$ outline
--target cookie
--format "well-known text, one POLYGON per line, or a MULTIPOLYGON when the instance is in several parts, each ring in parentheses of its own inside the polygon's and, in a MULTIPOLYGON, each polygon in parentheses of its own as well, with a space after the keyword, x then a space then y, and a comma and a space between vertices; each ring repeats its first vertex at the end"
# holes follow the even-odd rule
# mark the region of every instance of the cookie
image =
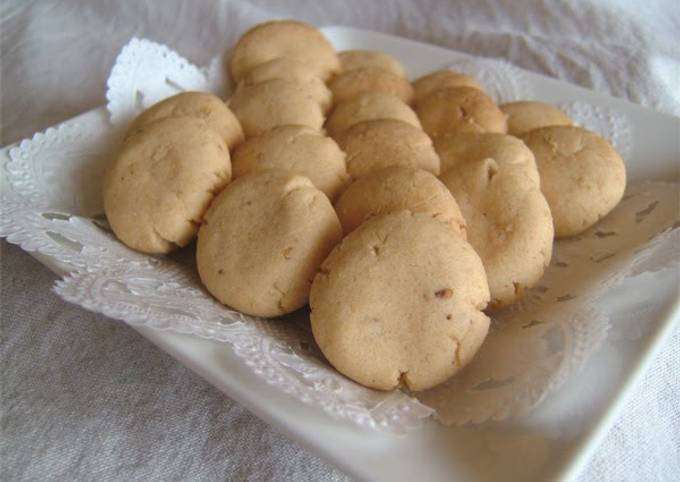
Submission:
POLYGON ((332 96, 331 92, 321 78, 317 76, 314 70, 307 65, 293 59, 281 57, 261 64, 247 72, 239 84, 248 86, 267 81, 277 79, 291 81, 298 83, 302 89, 308 92, 314 100, 318 102, 324 113, 328 111, 332 104, 332 96))
POLYGON ((507 115, 508 134, 517 136, 536 128, 551 126, 569 126, 574 125, 572 121, 566 114, 556 107, 547 103, 535 101, 520 101, 502 104, 498 107, 507 115))
POLYGON ((510 305, 519 299, 527 288, 533 287, 540 279, 551 259, 553 236, 553 222, 550 210, 538 184, 526 182, 525 171, 521 165, 497 162, 492 158, 481 158, 458 163, 441 176, 441 180, 449 189, 458 203, 467 224, 468 241, 480 256, 487 275, 492 307, 499 308, 510 305))
POLYGON ((241 145, 232 155, 233 174, 235 178, 254 172, 275 168, 285 169, 308 177, 316 187, 322 191, 332 200, 345 188, 348 180, 344 153, 333 140, 308 127, 298 126, 281 126, 268 131, 259 136, 251 138, 241 145))
POLYGON ((329 83, 329 87, 333 94, 333 99, 336 104, 347 101, 362 93, 369 92, 381 92, 393 95, 409 105, 413 96, 413 89, 410 83, 406 79, 379 67, 359 67, 339 74, 329 83))
POLYGON ((279 79, 275 79, 248 86, 243 86, 239 89, 231 100, 229 106, 239 120, 246 136, 251 137, 256 136, 272 128, 284 125, 300 125, 309 127, 318 131, 323 126, 324 118, 322 109, 315 99, 296 82, 279 79))
POLYGON ((566 237, 578 234, 586 230, 611 211, 620 201, 624 193, 626 182, 626 171, 624 162, 609 142, 594 133, 582 128, 571 126, 552 126, 532 130, 521 137, 535 156, 541 180, 541 188, 549 204, 554 221, 556 238, 566 237))
POLYGON ((434 149, 431 139, 420 129, 400 120, 388 119, 378 119, 361 122, 352 126, 337 137, 338 144, 347 153, 347 166, 350 176, 355 180, 376 170, 395 165, 408 166, 420 168, 437 175, 439 171, 439 159, 434 149))
POLYGON ((443 136, 434 140, 434 147, 440 158, 441 171, 442 175, 448 170, 462 163, 477 161, 487 158, 493 158, 500 166, 511 165, 518 167, 523 166, 525 178, 536 186, 541 185, 535 159, 530 149, 518 138, 503 134, 463 132, 456 134, 443 136))
POLYGON ((437 90, 448 87, 457 87, 466 86, 483 90, 480 84, 472 77, 466 74, 446 69, 434 72, 419 78, 413 82, 414 96, 413 101, 415 105, 430 94, 437 90))
POLYGON ((425 390, 444 381, 457 372, 471 360, 487 334, 490 319, 482 312, 489 299, 488 287, 482 263, 472 247, 447 226, 425 214, 402 211, 373 218, 348 235, 330 254, 315 277, 310 295, 311 325, 314 338, 329 362, 344 375, 365 386, 385 390, 393 389, 402 384, 412 390, 425 390))
POLYGON ((338 53, 341 66, 341 72, 346 72, 354 69, 368 67, 376 67, 389 72, 402 78, 406 78, 405 69, 394 57, 383 52, 370 50, 347 50, 338 53))
POLYGON ((165 99, 153 105, 140 114, 134 121, 128 131, 128 136, 154 121, 169 117, 193 117, 204 120, 208 125, 222 136, 230 150, 243 141, 244 135, 240 123, 234 114, 221 99, 209 93, 203 92, 184 92, 165 99))
POLYGON ((297 310, 306 304, 312 280, 322 262, 342 236, 341 226, 329 200, 320 190, 316 189, 308 178, 284 170, 266 170, 238 178, 219 194, 208 210, 198 235, 196 256, 199 275, 207 290, 222 303, 249 315, 268 317, 278 316, 297 310))
POLYGON ((464 87, 449 87, 436 90, 419 101, 416 107, 416 111, 426 133, 433 138, 448 134, 460 132, 486 132, 505 133, 507 128, 505 115, 484 92, 476 88, 464 87))
POLYGON ((356 96, 350 100, 337 105, 326 122, 326 131, 334 138, 353 125, 365 121, 379 119, 392 119, 401 120, 421 130, 421 125, 414 111, 397 97, 384 93, 369 92, 356 96))
POLYGON ((465 221, 454 198, 444 184, 431 173, 418 168, 399 166, 391 166, 371 173, 352 183, 342 194, 335 205, 336 211, 346 234, 352 231, 368 220, 376 216, 406 210, 427 214, 433 218, 450 226, 456 233, 465 239, 465 221))
POLYGON ((327 80, 340 69, 340 62, 333 47, 319 30, 302 22, 291 20, 278 20, 263 23, 255 26, 242 35, 231 52, 229 64, 232 79, 237 82, 241 80, 250 69, 273 59, 283 57, 294 59, 309 66, 323 81, 327 80))
POLYGON ((116 236, 125 244, 133 249, 147 253, 167 253, 178 247, 188 245, 194 238, 204 213, 213 198, 231 179, 231 168, 229 152, 223 137, 210 127, 206 121, 190 117, 167 117, 138 128, 127 137, 118 156, 106 172, 103 190, 104 209, 109 223, 116 236))

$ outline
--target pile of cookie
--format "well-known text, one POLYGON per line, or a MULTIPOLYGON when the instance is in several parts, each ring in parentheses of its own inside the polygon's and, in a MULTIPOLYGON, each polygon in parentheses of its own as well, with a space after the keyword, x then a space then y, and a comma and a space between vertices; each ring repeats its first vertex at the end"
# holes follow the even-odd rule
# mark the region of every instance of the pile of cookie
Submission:
POLYGON ((441 383, 465 366, 478 350, 489 330, 488 312, 511 305, 539 281, 551 258, 554 238, 577 235, 593 225, 620 201, 626 183, 624 162, 605 139, 576 125, 559 109, 541 102, 523 101, 497 106, 473 77, 444 69, 409 83, 402 65, 388 54, 372 51, 336 51, 320 32, 307 24, 289 20, 263 23, 245 33, 230 53, 229 72, 238 86, 228 104, 208 93, 184 92, 152 106, 135 120, 105 178, 104 207, 114 234, 129 247, 147 253, 166 253, 197 240, 196 256, 199 275, 207 290, 224 305, 253 316, 276 317, 310 305, 312 333, 324 355, 341 373, 366 386, 386 390, 401 387, 420 391, 441 383))

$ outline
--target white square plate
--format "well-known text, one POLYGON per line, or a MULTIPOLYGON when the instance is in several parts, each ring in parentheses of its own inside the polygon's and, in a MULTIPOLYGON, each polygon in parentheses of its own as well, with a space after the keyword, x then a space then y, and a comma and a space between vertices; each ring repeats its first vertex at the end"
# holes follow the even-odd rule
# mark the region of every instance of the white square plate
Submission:
MULTIPOLYGON (((679 311, 677 291, 678 278, 672 274, 661 286, 666 302, 644 322, 649 328, 643 336, 620 343, 608 343, 592 357, 582 374, 573 377, 529 417, 505 423, 488 423, 460 428, 443 426, 429 419, 421 429, 402 435, 363 430, 349 423, 334 420, 320 410, 301 403, 256 377, 227 344, 145 328, 135 328, 147 338, 228 395, 301 444, 356 477, 367 480, 486 480, 493 481, 570 479, 576 475, 613 421, 627 394, 672 328, 679 311), (548 429, 541 421, 560 399, 576 398, 571 405, 582 422, 576 430, 548 429), (597 396, 589 398, 588 407, 578 407, 578 393, 597 391, 597 396)), ((678 180, 680 120, 552 79, 527 72, 534 98, 557 104, 578 100, 619 110, 630 119, 633 147, 627 163, 629 180, 678 180)), ((402 62, 411 78, 446 66, 461 57, 457 52, 386 35, 343 27, 328 27, 322 30, 338 49, 376 49, 392 54, 402 62)), ((65 268, 46 256, 36 255, 39 260, 59 274, 65 274, 65 268)), ((107 112, 102 108, 79 116, 79 120, 101 118, 107 112)), ((0 162, 8 161, 9 146, 0 152, 0 162)))

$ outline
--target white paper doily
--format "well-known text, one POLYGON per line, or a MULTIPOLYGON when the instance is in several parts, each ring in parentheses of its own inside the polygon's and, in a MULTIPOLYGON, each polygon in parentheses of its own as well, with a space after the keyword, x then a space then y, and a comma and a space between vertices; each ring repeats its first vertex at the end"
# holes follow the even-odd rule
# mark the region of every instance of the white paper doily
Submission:
POLYGON ((205 73, 163 46, 135 38, 121 53, 109 79, 108 110, 114 128, 102 111, 40 134, 11 150, 9 162, 1 167, 9 188, 2 193, 0 212, 0 235, 30 251, 40 252, 67 266, 72 272, 54 288, 60 296, 83 307, 129 323, 176 331, 228 342, 256 375, 301 401, 321 408, 333 416, 365 427, 401 433, 419 426, 423 418, 436 414, 443 423, 457 424, 495 420, 526 414, 581 367, 606 336, 610 321, 597 309, 599 297, 623 280, 678 263, 678 184, 646 183, 629 187, 625 198, 615 211, 583 236, 557 243, 553 261, 541 284, 529 292, 522 303, 494 316, 493 329, 473 363, 448 383, 414 397, 402 392, 379 392, 362 387, 341 376, 326 363, 313 342, 305 312, 280 320, 260 320, 232 311, 214 301, 200 285, 194 268, 191 247, 167 257, 146 256, 126 248, 112 236, 101 214, 100 177, 118 142, 122 128, 148 101, 176 93, 176 86, 195 90, 212 84, 205 73), (150 77, 140 66, 152 66, 155 72, 150 77))

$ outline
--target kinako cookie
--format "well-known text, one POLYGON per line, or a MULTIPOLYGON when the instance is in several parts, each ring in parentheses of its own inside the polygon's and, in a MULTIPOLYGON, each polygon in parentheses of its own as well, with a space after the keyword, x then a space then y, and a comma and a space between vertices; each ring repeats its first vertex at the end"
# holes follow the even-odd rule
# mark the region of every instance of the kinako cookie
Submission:
POLYGON ((284 170, 268 170, 250 174, 237 179, 221 192, 210 206, 198 235, 196 256, 199 275, 207 290, 222 303, 245 314, 266 317, 278 316, 297 310, 306 304, 312 280, 322 262, 331 250, 342 239, 342 229, 329 199, 305 177, 284 170))
POLYGON ((333 94, 333 100, 336 104, 349 100, 362 93, 369 92, 381 92, 394 95, 408 105, 412 100, 413 94, 413 89, 410 83, 405 79, 391 72, 378 67, 360 67, 337 74, 329 84, 329 87, 333 94))
POLYGON ((241 80, 249 70, 270 60, 281 57, 291 58, 307 65, 324 81, 328 80, 332 75, 340 69, 340 62, 334 48, 321 32, 312 26, 298 21, 290 20, 277 20, 258 24, 242 35, 230 53, 229 67, 232 79, 237 82, 241 80))
POLYGON ((539 187, 540 181, 535 159, 530 149, 519 139, 510 135, 490 133, 461 132, 440 137, 434 141, 434 147, 440 159, 440 171, 442 175, 448 170, 462 163, 481 160, 487 158, 492 158, 500 165, 513 165, 519 168, 523 166, 526 179, 539 187))
POLYGON ((353 125, 365 121, 377 119, 394 119, 403 121, 419 129, 422 128, 417 116, 412 109, 398 98, 390 94, 374 92, 368 92, 359 95, 345 102, 336 105, 325 125, 326 129, 330 136, 335 138, 353 125))
POLYGON ((553 221, 549 207, 537 182, 527 182, 525 168, 521 165, 496 160, 492 158, 474 159, 458 163, 439 177, 456 199, 467 224, 468 241, 480 256, 487 275, 492 307, 499 308, 510 305, 521 297, 526 289, 532 287, 539 281, 551 259, 553 236, 553 221))
POLYGON ((394 165, 409 166, 420 168, 437 175, 440 171, 440 164, 438 156, 434 149, 431 139, 420 129, 400 120, 390 119, 376 119, 362 122, 355 124, 340 134, 337 138, 338 145, 347 153, 347 166, 349 174, 354 180, 370 173, 375 170, 394 165))
POLYGON ((552 126, 532 130, 520 137, 534 153, 541 180, 541 188, 551 209, 557 238, 576 235, 586 230, 610 212, 620 201, 624 193, 626 182, 626 171, 624 161, 608 141, 596 134, 580 127, 570 126, 552 126))
POLYGON ((128 131, 128 136, 154 121, 169 117, 193 117, 202 119, 224 139, 230 150, 243 141, 244 135, 238 119, 222 100, 216 96, 206 92, 197 92, 187 91, 167 98, 153 105, 140 114, 133 122, 128 131))
POLYGON ((250 173, 273 168, 286 169, 309 178, 316 187, 322 191, 332 200, 347 186, 348 178, 344 153, 333 140, 310 128, 302 126, 281 126, 249 139, 232 153, 233 176, 237 178, 250 173))
POLYGON ((239 84, 247 86, 271 80, 277 79, 291 81, 298 83, 304 91, 308 91, 311 96, 321 107, 324 113, 328 112, 332 105, 332 94, 326 85, 311 67, 295 59, 280 57, 269 61, 259 65, 247 72, 239 84))
POLYGON ((502 104, 498 107, 507 115, 508 134, 515 136, 521 135, 535 128, 551 126, 568 126, 573 125, 572 120, 562 111, 556 107, 547 103, 536 101, 519 101, 502 104))
POLYGON ((488 285, 482 263, 472 247, 446 225, 423 213, 401 211, 371 219, 347 236, 330 254, 315 277, 310 295, 311 325, 314 338, 329 362, 344 375, 367 387, 390 390, 402 385, 412 390, 424 390, 443 382, 471 361, 488 332, 489 318, 482 312, 489 299, 488 285))
POLYGON ((324 120, 323 112, 321 107, 311 94, 296 82, 282 79, 275 79, 251 85, 243 85, 237 91, 230 101, 229 106, 239 120, 247 138, 259 135, 272 128, 284 125, 300 125, 309 127, 318 131, 322 128, 324 120))
POLYGON ((176 248, 189 244, 194 238, 208 206, 215 196, 231 179, 231 168, 229 152, 223 137, 210 127, 206 121, 190 117, 167 117, 138 128, 126 138, 120 152, 106 173, 103 190, 104 208, 109 223, 116 236, 129 247, 147 253, 166 253, 176 248))
POLYGON ((431 173, 417 168, 401 166, 391 166, 371 173, 355 181, 342 193, 335 206, 340 221, 346 234, 352 231, 368 220, 376 216, 404 210, 425 213, 451 227, 455 233, 465 238, 465 221, 454 198, 445 185, 431 173))
POLYGON ((460 86, 462 87, 448 87, 434 91, 419 101, 416 107, 416 111, 425 132, 434 139, 443 135, 461 132, 486 132, 505 133, 507 129, 506 119, 505 115, 483 91, 472 87, 460 86))
POLYGON ((455 87, 466 86, 483 90, 480 84, 473 77, 466 74, 446 69, 437 71, 423 76, 415 80, 413 83, 414 94, 412 103, 416 104, 433 92, 448 87, 455 87))
POLYGON ((406 78, 405 70, 401 63, 392 56, 383 52, 371 50, 346 50, 338 53, 338 57, 341 65, 341 72, 346 72, 354 69, 368 67, 376 67, 389 72, 402 78, 406 78))

